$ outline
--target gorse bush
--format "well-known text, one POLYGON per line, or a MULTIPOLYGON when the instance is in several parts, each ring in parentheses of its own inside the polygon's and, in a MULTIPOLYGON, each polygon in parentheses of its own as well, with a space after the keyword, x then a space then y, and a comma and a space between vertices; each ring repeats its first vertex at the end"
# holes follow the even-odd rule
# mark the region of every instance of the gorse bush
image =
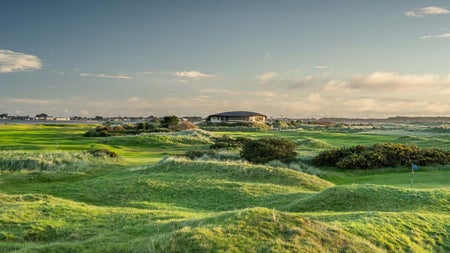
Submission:
POLYGON ((241 153, 241 157, 246 160, 253 163, 266 163, 273 160, 278 160, 285 163, 290 163, 296 161, 297 154, 295 150, 296 148, 296 144, 284 138, 264 137, 257 140, 251 140, 244 143, 241 153))
POLYGON ((450 163, 450 152, 438 149, 420 149, 415 145, 384 143, 380 143, 372 146, 365 146, 359 145, 351 147, 345 147, 337 149, 327 150, 322 152, 313 159, 313 163, 320 166, 332 166, 345 169, 368 169, 386 167, 408 166, 413 163, 421 165, 445 164, 450 163))
POLYGON ((250 138, 246 137, 239 137, 235 138, 231 137, 228 135, 224 135, 220 137, 214 137, 211 139, 215 142, 209 147, 212 149, 219 149, 223 148, 228 149, 242 148, 243 145, 247 142, 251 140, 250 138))

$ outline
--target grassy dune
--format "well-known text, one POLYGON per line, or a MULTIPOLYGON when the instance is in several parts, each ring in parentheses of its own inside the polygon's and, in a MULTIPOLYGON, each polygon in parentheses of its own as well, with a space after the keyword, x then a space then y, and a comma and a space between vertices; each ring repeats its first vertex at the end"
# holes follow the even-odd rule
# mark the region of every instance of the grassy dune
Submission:
MULTIPOLYGON (((178 136, 85 138, 81 136, 87 126, 0 126, 1 157, 7 158, 0 172, 0 252, 450 252, 450 190, 448 186, 450 171, 448 166, 419 168, 413 188, 409 183, 410 175, 407 169, 346 172, 326 168, 325 179, 280 166, 256 165, 239 162, 207 160, 192 161, 181 158, 169 158, 155 162, 168 155, 181 153, 187 150, 208 148, 208 137, 203 135, 194 137, 189 133, 178 136), (85 151, 94 148, 107 148, 121 155, 119 161, 86 156, 85 151), (22 164, 35 164, 33 168, 22 164), (77 164, 84 164, 80 170, 77 164)), ((274 132, 230 133, 236 136, 258 137, 268 135, 281 135, 298 142, 300 151, 314 152, 327 148, 360 143, 373 144, 381 140, 414 142, 418 145, 430 146, 435 139, 441 147, 448 149, 447 136, 437 136, 432 132, 400 134, 356 132, 330 132, 314 129, 305 129, 300 131, 274 132)))

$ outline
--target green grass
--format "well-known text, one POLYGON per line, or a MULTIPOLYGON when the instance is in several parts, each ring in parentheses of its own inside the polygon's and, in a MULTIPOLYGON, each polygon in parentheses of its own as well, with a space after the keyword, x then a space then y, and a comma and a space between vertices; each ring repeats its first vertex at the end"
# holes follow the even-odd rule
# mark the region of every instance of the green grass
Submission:
MULTIPOLYGON (((188 150, 207 149, 210 142, 209 132, 189 132, 143 136, 87 138, 81 135, 93 126, 81 125, 0 125, 0 159, 9 157, 0 172, 0 252, 450 252, 450 172, 448 166, 421 167, 414 175, 414 185, 409 184, 411 174, 408 168, 384 169, 369 171, 344 171, 320 167, 322 178, 300 172, 294 165, 286 167, 279 163, 268 165, 255 165, 234 161, 219 161, 208 159, 192 161, 181 158, 164 158, 170 155, 183 153, 188 150), (86 150, 105 148, 120 154, 120 159, 107 160, 84 156, 86 150), (37 166, 19 166, 23 163, 37 166), (77 164, 84 164, 80 170, 77 164)), ((297 142, 300 155, 311 156, 323 149, 360 144, 371 145, 378 142, 414 143, 420 147, 438 147, 450 150, 449 137, 428 127, 398 125, 373 129, 338 129, 308 126, 299 131, 235 132, 215 132, 216 136, 226 134, 256 138, 264 136, 281 136, 297 142)), ((310 157, 301 157, 306 163, 310 157)))
POLYGON ((418 171, 415 171, 413 176, 410 168, 392 168, 371 170, 349 171, 329 169, 324 171, 326 172, 324 178, 338 185, 355 184, 370 184, 385 185, 417 189, 434 189, 432 188, 450 189, 450 165, 441 165, 439 166, 434 166, 420 167, 418 171))
POLYGON ((348 185, 331 187, 325 190, 293 202, 287 207, 289 211, 301 212, 312 211, 337 211, 341 212, 358 211, 382 211, 387 212, 410 211, 429 211, 443 213, 450 213, 450 192, 447 190, 417 190, 386 186, 363 184, 356 184, 354 185, 348 185))

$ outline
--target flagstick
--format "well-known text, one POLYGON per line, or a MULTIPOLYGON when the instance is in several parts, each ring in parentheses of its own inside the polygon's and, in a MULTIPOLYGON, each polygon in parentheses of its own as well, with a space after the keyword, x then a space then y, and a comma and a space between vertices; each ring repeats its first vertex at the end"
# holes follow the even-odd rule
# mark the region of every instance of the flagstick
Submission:
POLYGON ((414 167, 412 164, 411 169, 411 188, 413 186, 414 176, 414 167))

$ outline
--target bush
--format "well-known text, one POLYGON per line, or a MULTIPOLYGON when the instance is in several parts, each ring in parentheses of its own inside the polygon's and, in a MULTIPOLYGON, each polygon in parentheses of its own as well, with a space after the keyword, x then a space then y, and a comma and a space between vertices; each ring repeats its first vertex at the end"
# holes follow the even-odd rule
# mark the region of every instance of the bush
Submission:
POLYGON ((413 163, 420 165, 445 164, 450 163, 450 152, 437 149, 419 149, 416 145, 384 143, 380 143, 369 147, 359 145, 352 147, 347 147, 324 151, 322 152, 313 159, 313 163, 320 166, 333 166, 345 169, 369 169, 385 167, 409 166, 413 163))
POLYGON ((161 123, 161 127, 165 128, 169 128, 170 126, 174 126, 178 124, 179 122, 179 118, 177 116, 171 115, 173 116, 167 116, 163 117, 162 121, 159 123, 161 123))
POLYGON ((241 157, 249 162, 262 164, 274 160, 278 160, 285 163, 290 163, 296 161, 297 154, 295 150, 296 148, 296 144, 284 138, 265 137, 258 140, 250 140, 244 143, 243 148, 241 152, 241 157))
POLYGON ((169 130, 176 131, 189 130, 198 128, 197 127, 197 126, 191 122, 187 121, 184 121, 176 125, 169 126, 169 130))
POLYGON ((103 130, 97 131, 95 128, 94 130, 90 130, 82 135, 85 137, 107 137, 112 135, 106 130, 103 130))
POLYGON ((212 138, 214 142, 214 144, 210 145, 211 150, 212 149, 219 149, 223 148, 228 149, 242 148, 243 145, 247 142, 251 140, 250 138, 246 137, 241 137, 233 138, 227 135, 222 135, 224 136, 212 138))
POLYGON ((194 150, 190 151, 185 152, 185 156, 192 160, 194 160, 202 157, 206 155, 209 156, 214 156, 216 153, 213 151, 209 150, 205 151, 194 150))
POLYGON ((87 151, 94 157, 101 158, 108 157, 113 158, 118 157, 117 153, 114 152, 106 149, 95 149, 97 150, 93 150, 87 151))

